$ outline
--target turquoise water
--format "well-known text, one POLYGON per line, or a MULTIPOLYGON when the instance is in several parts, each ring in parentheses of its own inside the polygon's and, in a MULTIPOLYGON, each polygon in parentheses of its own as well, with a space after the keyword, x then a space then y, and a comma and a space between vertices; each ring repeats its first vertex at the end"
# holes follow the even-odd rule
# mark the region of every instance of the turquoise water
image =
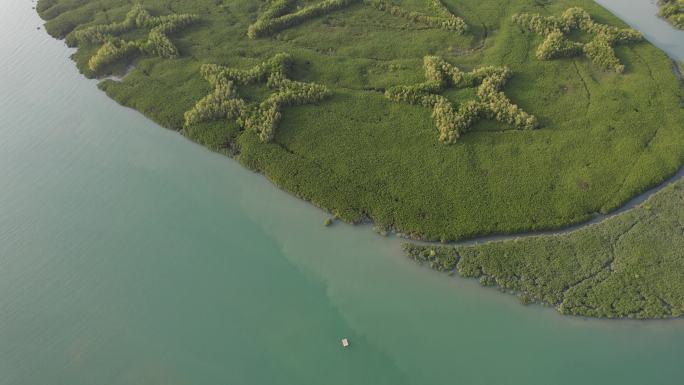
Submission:
POLYGON ((483 384, 681 384, 683 375, 684 319, 665 322, 601 321, 559 316, 554 310, 537 306, 523 307, 513 298, 479 286, 475 281, 450 278, 417 266, 402 257, 397 240, 378 237, 366 227, 322 226, 326 214, 274 188, 263 178, 156 125, 135 112, 116 105, 76 72, 68 57, 72 51, 46 35, 28 0, 1 0, 0 5, 0 255, 0 384, 116 385, 121 384, 371 384, 483 384), (339 346, 341 337, 348 337, 353 345, 347 351, 339 346))

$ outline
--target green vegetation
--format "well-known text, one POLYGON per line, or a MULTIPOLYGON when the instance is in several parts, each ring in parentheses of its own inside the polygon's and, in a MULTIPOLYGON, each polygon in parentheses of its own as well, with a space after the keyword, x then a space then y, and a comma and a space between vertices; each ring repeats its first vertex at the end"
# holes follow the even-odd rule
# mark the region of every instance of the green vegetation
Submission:
POLYGON ((123 21, 104 25, 95 25, 84 29, 78 30, 66 37, 67 44, 74 46, 81 44, 102 44, 101 48, 88 60, 88 67, 93 73, 97 73, 107 66, 135 53, 155 55, 164 58, 178 58, 178 50, 167 36, 197 21, 198 16, 190 14, 172 15, 155 17, 151 16, 141 4, 135 4, 127 14, 123 21), (139 28, 149 29, 149 34, 145 40, 127 41, 114 37, 139 28))
POLYGON ((433 108, 432 115, 436 122, 439 133, 439 141, 446 143, 455 143, 458 138, 469 129, 478 118, 483 117, 514 125, 517 129, 534 129, 538 124, 536 118, 526 113, 512 103, 500 90, 510 78, 510 70, 505 67, 482 67, 471 72, 465 73, 437 57, 427 55, 424 59, 424 64, 427 81, 411 86, 397 86, 386 91, 385 96, 391 100, 411 103, 433 108), (451 102, 445 97, 438 94, 448 87, 463 88, 473 87, 479 84, 476 100, 471 100, 463 104, 456 110, 451 102))
POLYGON ((349 6, 353 4, 364 2, 380 10, 392 15, 402 17, 415 22, 438 28, 464 33, 467 29, 465 22, 460 18, 452 14, 441 0, 430 0, 431 6, 440 16, 431 16, 420 12, 410 11, 384 0, 326 0, 306 6, 290 13, 296 4, 297 0, 271 0, 266 9, 248 29, 247 36, 252 39, 269 35, 300 24, 311 19, 349 6))
POLYGON ((185 129, 203 121, 225 118, 235 120, 238 125, 256 132, 263 142, 268 142, 273 139, 277 126, 282 116, 280 111, 282 107, 308 104, 320 101, 330 96, 330 91, 325 87, 319 85, 294 81, 285 78, 293 58, 286 54, 278 54, 269 60, 246 71, 209 64, 203 65, 201 69, 204 78, 215 87, 214 91, 201 100, 189 111, 184 114, 185 129), (236 85, 247 85, 263 81, 267 82, 268 87, 276 90, 256 107, 250 107, 247 101, 238 97, 236 85))
POLYGON ((388 1, 382 0, 367 0, 367 3, 380 10, 386 12, 391 15, 402 17, 411 21, 433 27, 440 28, 462 34, 466 32, 468 28, 464 20, 457 16, 452 14, 448 7, 444 4, 442 0, 429 0, 430 7, 437 12, 439 16, 431 16, 420 12, 410 11, 395 5, 388 1))
MULTIPOLYGON (((139 3, 153 18, 174 15, 197 15, 199 21, 172 35, 175 57, 165 57, 131 48, 124 42, 148 42, 153 25, 132 28, 104 27, 126 22, 132 3, 128 0, 40 0, 37 9, 46 21, 46 30, 55 37, 65 37, 79 47, 72 57, 86 76, 105 76, 136 65, 121 81, 103 80, 99 85, 110 97, 212 149, 235 157, 242 164, 267 176, 273 183, 351 223, 372 220, 383 231, 394 230, 422 240, 456 240, 486 234, 557 228, 589 219, 597 212, 608 212, 674 173, 684 161, 684 110, 680 106, 682 92, 666 55, 645 41, 615 45, 610 51, 626 69, 620 74, 592 62, 605 63, 602 48, 586 49, 592 60, 582 55, 541 62, 534 55, 545 37, 523 31, 512 20, 514 14, 562 15, 568 8, 582 7, 599 25, 622 30, 626 25, 590 0, 535 1, 461 0, 393 0, 389 6, 402 8, 402 12, 382 10, 371 1, 329 2, 322 0, 275 1, 251 0, 143 0, 139 3), (505 112, 499 117, 496 108, 480 110, 465 134, 449 147, 436 142, 430 108, 388 100, 396 86, 426 82, 423 57, 440 57, 446 65, 471 76, 484 68, 509 68, 487 88, 487 98, 505 91, 505 112), (248 81, 210 76, 243 73, 285 51, 290 57, 291 69, 278 79, 266 74, 248 81), (105 44, 75 38, 89 30, 114 35, 104 64, 89 68, 89 62, 105 44), (260 21, 267 24, 291 14, 288 19, 254 40, 248 37, 249 28, 260 21), (288 89, 288 84, 305 85, 315 95, 273 100, 288 89), (448 11, 469 27, 463 34, 457 26, 415 16, 421 14, 449 21, 448 11), (540 129, 519 130, 527 119, 522 110, 537 117, 540 129), (322 11, 308 11, 324 4, 341 4, 322 11), (318 104, 324 88, 331 94, 318 104)), ((454 113, 438 113, 450 125, 464 105, 480 101, 485 79, 474 81, 473 87, 459 87, 447 76, 448 86, 439 92, 453 107, 454 113)), ((589 46, 597 34, 573 29, 562 38, 589 46)))
POLYGON ((257 19, 255 23, 249 26, 247 33, 249 37, 253 39, 280 31, 302 23, 307 20, 343 8, 361 0, 325 0, 319 3, 307 6, 292 13, 287 13, 295 4, 297 0, 273 0, 265 11, 257 19))
POLYGON ((562 57, 571 57, 583 53, 595 63, 605 69, 609 69, 618 72, 624 72, 624 67, 615 54, 613 47, 617 45, 637 42, 643 39, 641 33, 629 28, 623 29, 604 25, 594 22, 589 14, 581 8, 576 7, 567 9, 560 17, 550 16, 545 18, 538 14, 517 14, 513 16, 513 21, 526 29, 538 34, 546 35, 543 43, 539 45, 536 55, 539 60, 547 60, 562 57), (586 43, 572 41, 568 39, 568 35, 574 31, 584 32, 593 36, 592 40, 586 43))
POLYGON ((680 29, 684 29, 684 0, 659 0, 658 4, 660 9, 659 14, 664 18, 669 21, 672 25, 680 29))
POLYGON ((554 305, 561 313, 597 317, 663 318, 681 316, 684 312, 684 178, 659 192, 637 207, 599 223, 566 234, 530 237, 468 246, 446 247, 421 246, 408 244, 404 247, 410 257, 439 271, 456 272, 465 277, 479 278, 484 285, 495 285, 518 294, 524 302, 536 301, 554 305))

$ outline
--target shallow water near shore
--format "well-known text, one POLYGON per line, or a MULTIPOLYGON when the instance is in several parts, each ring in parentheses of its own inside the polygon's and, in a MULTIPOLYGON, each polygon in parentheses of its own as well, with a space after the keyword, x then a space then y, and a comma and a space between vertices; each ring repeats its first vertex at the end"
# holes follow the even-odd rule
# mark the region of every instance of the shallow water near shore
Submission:
MULTIPOLYGON (((227 158, 211 152, 161 128, 134 111, 118 106, 77 72, 63 43, 46 35, 30 1, 8 0, 0 2, 0 201, 0 384, 300 384, 473 384, 680 384, 684 373, 684 321, 604 321, 560 316, 555 310, 537 306, 523 307, 512 297, 479 286, 475 281, 453 278, 417 266, 402 255, 399 240, 379 237, 364 226, 322 225, 327 214, 273 187, 269 182, 227 158), (339 346, 343 336, 352 341, 349 350, 339 346)), ((613 6, 629 10, 642 5, 639 1, 601 0, 620 17, 628 18, 613 6)), ((636 25, 658 44, 663 37, 640 22, 636 25)), ((684 38, 670 54, 684 56, 684 38)))

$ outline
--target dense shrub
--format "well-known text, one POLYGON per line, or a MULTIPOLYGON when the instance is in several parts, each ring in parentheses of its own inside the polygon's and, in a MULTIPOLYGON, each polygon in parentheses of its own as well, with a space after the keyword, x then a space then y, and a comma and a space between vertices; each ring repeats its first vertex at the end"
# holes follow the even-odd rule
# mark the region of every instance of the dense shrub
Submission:
POLYGON ((267 21, 281 16, 291 9, 295 4, 296 0, 273 0, 268 8, 259 16, 258 20, 263 21, 267 21))
POLYGON ((153 17, 139 4, 135 4, 127 14, 123 21, 104 25, 98 25, 74 31, 67 38, 68 45, 91 44, 103 44, 96 54, 89 60, 88 64, 91 71, 97 72, 104 67, 125 57, 139 53, 155 55, 165 58, 178 58, 178 51, 167 35, 176 32, 197 21, 199 17, 189 14, 177 14, 153 17), (143 27, 150 30, 146 40, 136 41, 125 41, 115 36, 143 27))
POLYGON ((430 5, 438 14, 438 16, 432 16, 417 12, 404 9, 385 0, 366 0, 366 3, 377 9, 392 15, 404 18, 416 23, 424 24, 429 26, 454 31, 463 35, 467 30, 467 26, 464 20, 457 16, 453 15, 441 0, 430 0, 430 5))
POLYGON ((248 37, 252 39, 272 34, 299 24, 315 17, 344 8, 356 3, 360 3, 363 0, 325 0, 321 2, 304 7, 294 12, 285 14, 294 6, 294 1, 290 0, 274 0, 260 17, 253 24, 248 27, 248 37))
POLYGON ((273 0, 266 9, 248 29, 248 37, 253 39, 280 31, 299 24, 314 17, 344 8, 350 5, 363 2, 389 14, 405 18, 414 22, 424 24, 433 27, 455 31, 461 34, 467 30, 467 26, 463 19, 452 14, 441 0, 430 0, 430 5, 439 16, 431 16, 418 12, 408 11, 385 0, 326 0, 320 3, 310 5, 297 10, 291 13, 286 13, 294 9, 295 0, 273 0))
POLYGON ((581 8, 575 7, 566 10, 560 17, 554 16, 544 17, 537 14, 517 14, 513 16, 513 21, 525 29, 545 36, 545 41, 537 48, 536 57, 541 60, 546 60, 563 57, 571 57, 583 53, 601 68, 623 73, 624 67, 616 56, 613 48, 615 45, 631 43, 640 41, 644 38, 638 31, 631 29, 623 29, 594 22, 589 14, 581 8), (593 39, 588 43, 570 41, 567 35, 573 31, 581 31, 593 35, 593 39))
POLYGON ((583 52, 583 45, 580 43, 570 41, 566 39, 563 33, 558 30, 556 30, 549 33, 546 38, 538 48, 536 53, 536 57, 541 60, 548 60, 563 57, 570 57, 575 56, 583 52))
POLYGON ((526 29, 538 34, 547 35, 555 31, 570 32, 565 27, 564 23, 558 18, 553 16, 545 17, 538 14, 530 14, 524 13, 522 14, 515 14, 512 18, 513 22, 521 26, 526 29))
POLYGON ((215 120, 221 118, 225 118, 237 120, 242 118, 247 110, 247 106, 243 99, 238 99, 234 82, 223 78, 212 84, 216 87, 211 93, 196 103, 192 110, 188 111, 184 115, 186 127, 205 121, 215 120))
POLYGON ((121 34, 137 28, 143 27, 145 20, 149 19, 151 16, 144 8, 141 4, 135 4, 127 14, 124 20, 120 22, 115 22, 104 25, 97 25, 77 30, 67 36, 66 41, 68 45, 73 46, 84 44, 104 44, 106 40, 112 36, 121 34))
POLYGON ((286 79, 282 72, 275 72, 268 78, 268 87, 278 91, 270 95, 246 121, 245 127, 256 131, 262 141, 267 142, 272 140, 281 117, 280 109, 283 107, 307 104, 319 102, 330 95, 330 91, 325 87, 317 84, 299 82, 286 79))
POLYGON ((584 53, 595 63, 603 68, 612 69, 616 72, 620 73, 624 71, 624 66, 620 62, 609 43, 603 39, 596 39, 584 45, 584 53))
POLYGON ((428 56, 423 59, 427 81, 411 86, 399 86, 388 89, 385 94, 388 99, 399 102, 405 102, 433 108, 432 116, 439 132, 439 140, 444 143, 454 143, 479 119, 483 118, 495 120, 509 124, 518 129, 532 129, 537 127, 538 123, 535 117, 527 113, 511 102, 501 90, 511 75, 510 70, 505 67, 482 67, 467 73, 435 56, 428 56), (438 94, 448 88, 466 88, 478 86, 477 99, 461 104, 458 109, 446 98, 438 94))
POLYGON ((659 0, 660 11, 659 14, 670 22, 671 24, 680 29, 684 29, 684 0, 659 0))
POLYGON ((238 125, 256 132, 263 142, 268 142, 272 140, 282 115, 280 111, 282 107, 314 103, 322 100, 331 94, 327 88, 321 85, 290 80, 286 76, 292 61, 291 56, 284 54, 278 54, 271 59, 248 70, 240 70, 212 64, 203 65, 201 71, 204 78, 215 87, 211 94, 202 99, 189 111, 185 113, 185 126, 188 127, 199 122, 224 118, 235 120, 238 125), (269 88, 276 90, 268 98, 257 105, 250 105, 237 94, 236 86, 258 83, 265 80, 269 88))
POLYGON ((96 73, 108 65, 124 58, 129 57, 141 51, 142 49, 142 44, 135 42, 130 42, 115 38, 109 38, 100 48, 88 61, 88 66, 90 70, 96 73))

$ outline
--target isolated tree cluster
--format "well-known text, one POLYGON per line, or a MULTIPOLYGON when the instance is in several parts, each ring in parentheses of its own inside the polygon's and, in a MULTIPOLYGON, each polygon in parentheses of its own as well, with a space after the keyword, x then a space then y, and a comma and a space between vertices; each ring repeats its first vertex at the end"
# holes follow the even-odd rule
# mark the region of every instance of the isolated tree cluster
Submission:
POLYGON ((521 27, 537 34, 544 35, 545 39, 539 46, 536 53, 537 58, 541 60, 547 60, 564 57, 571 57, 584 54, 596 64, 602 68, 620 73, 624 71, 624 66, 616 56, 614 50, 614 46, 622 44, 632 43, 644 40, 640 32, 630 28, 620 28, 596 23, 584 9, 577 7, 567 9, 561 16, 551 16, 547 17, 536 14, 517 14, 513 16, 513 21, 521 27), (567 36, 573 31, 579 31, 592 35, 592 40, 587 43, 572 41, 567 36))
POLYGON ((414 85, 393 87, 387 90, 385 94, 387 98, 394 101, 420 105, 434 109, 432 115, 439 132, 439 141, 449 144, 455 143, 461 135, 468 131, 476 121, 483 118, 496 120, 511 125, 520 130, 538 128, 537 119, 511 102, 501 90, 512 74, 507 67, 496 67, 492 66, 482 67, 467 73, 435 56, 428 56, 423 59, 427 81, 414 85), (439 93, 449 88, 469 88, 477 86, 477 98, 466 102, 457 107, 450 101, 439 93))
POLYGON ((100 48, 90 59, 88 63, 90 70, 96 73, 104 67, 128 56, 139 53, 159 56, 165 58, 178 58, 178 50, 167 36, 199 20, 198 16, 190 14, 175 14, 163 16, 152 16, 141 4, 135 4, 127 14, 123 21, 104 25, 97 25, 75 31, 66 37, 67 42, 70 46, 85 44, 103 44, 100 48), (146 40, 126 41, 116 36, 136 29, 146 29, 150 31, 146 40))
POLYGON ((287 54, 281 53, 249 70, 241 70, 213 64, 206 64, 201 67, 202 76, 215 88, 211 93, 196 103, 194 107, 184 114, 186 127, 202 122, 224 118, 233 120, 243 128, 255 131, 263 142, 271 142, 282 116, 280 111, 282 107, 308 104, 318 102, 330 96, 331 92, 324 86, 312 83, 305 83, 288 79, 287 75, 292 62, 292 57, 287 54), (275 91, 263 101, 255 105, 250 104, 239 96, 237 92, 237 86, 265 82, 270 89, 275 91))

